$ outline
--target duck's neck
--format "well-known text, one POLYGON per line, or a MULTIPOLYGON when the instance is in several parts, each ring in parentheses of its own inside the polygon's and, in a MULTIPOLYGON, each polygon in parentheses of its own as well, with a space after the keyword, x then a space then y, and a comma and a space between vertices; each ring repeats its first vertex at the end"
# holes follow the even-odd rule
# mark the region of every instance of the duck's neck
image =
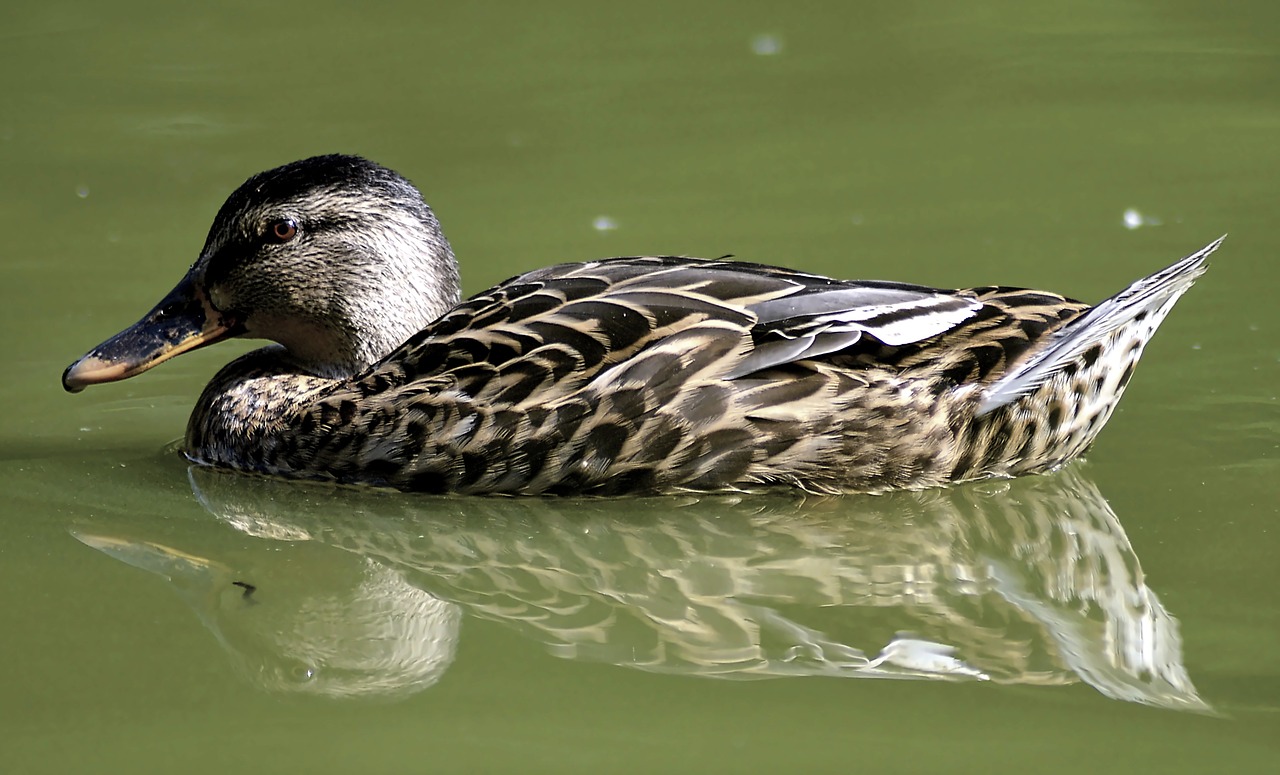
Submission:
MULTIPOLYGON (((399 346, 457 305, 460 300, 460 281, 457 264, 449 245, 437 228, 427 232, 428 249, 419 251, 417 260, 393 267, 375 261, 359 276, 360 288, 338 288, 335 297, 341 305, 341 319, 346 329, 341 332, 341 340, 347 348, 346 359, 335 368, 325 368, 322 361, 309 359, 298 353, 293 355, 312 369, 312 373, 337 379, 348 379, 382 360, 399 346)), ((393 254, 410 251, 410 245, 379 244, 372 249, 393 254)), ((397 233, 383 238, 389 240, 401 238, 397 233)))

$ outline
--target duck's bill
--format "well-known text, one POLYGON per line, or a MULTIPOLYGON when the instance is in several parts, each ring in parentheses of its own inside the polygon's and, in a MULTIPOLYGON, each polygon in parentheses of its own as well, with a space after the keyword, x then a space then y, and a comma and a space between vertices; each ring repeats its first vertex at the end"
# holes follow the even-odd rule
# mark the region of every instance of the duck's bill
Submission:
POLYGON ((184 552, 178 549, 157 543, 129 538, 88 532, 74 528, 70 530, 73 537, 88 546, 132 566, 174 579, 183 578, 193 580, 203 576, 208 577, 219 571, 228 571, 221 564, 209 559, 184 552))
POLYGON ((66 369, 62 377, 63 387, 70 392, 78 392, 89 385, 127 379, 182 353, 237 335, 242 331, 235 322, 213 309, 204 295, 188 276, 143 318, 132 326, 99 345, 66 369))

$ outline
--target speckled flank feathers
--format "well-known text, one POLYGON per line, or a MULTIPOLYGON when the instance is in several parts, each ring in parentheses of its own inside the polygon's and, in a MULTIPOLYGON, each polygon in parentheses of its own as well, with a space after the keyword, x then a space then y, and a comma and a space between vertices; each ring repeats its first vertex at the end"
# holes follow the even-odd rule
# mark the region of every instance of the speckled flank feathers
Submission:
MULTIPOLYGON (((434 218, 408 182, 381 167, 350 157, 320 157, 264 174, 276 187, 241 187, 219 214, 203 254, 186 278, 226 329, 283 342, 233 361, 214 378, 198 402, 187 432, 187 452, 195 460, 236 469, 432 492, 599 494, 748 490, 784 485, 822 493, 879 491, 1049 470, 1084 452, 1109 417, 1148 338, 1221 240, 1095 307, 1044 292, 992 287, 947 291, 899 283, 841 281, 779 268, 730 261, 667 257, 618 258, 540 269, 506 281, 458 305, 454 260, 434 218), (276 242, 259 236, 280 222, 297 225, 298 236, 276 242)), ((76 379, 72 366, 68 388, 119 376, 76 379)), ((104 346, 85 357, 106 361, 104 346)))

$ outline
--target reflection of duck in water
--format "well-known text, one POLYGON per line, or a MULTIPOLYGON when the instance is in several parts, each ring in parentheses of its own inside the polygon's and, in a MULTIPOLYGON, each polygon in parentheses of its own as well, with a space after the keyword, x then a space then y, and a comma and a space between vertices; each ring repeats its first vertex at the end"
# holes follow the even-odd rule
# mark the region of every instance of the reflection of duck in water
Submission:
POLYGON ((181 352, 241 334, 281 343, 236 360, 215 377, 198 402, 185 439, 188 454, 196 460, 239 469, 435 492, 598 493, 741 490, 781 484, 816 492, 879 491, 1049 470, 1084 452, 1107 420, 1151 334, 1195 278, 1218 241, 1093 307, 1051 293, 993 287, 946 291, 899 283, 839 281, 775 267, 671 257, 620 258, 534 270, 459 304, 458 266, 434 216, 415 187, 394 172, 357 157, 326 155, 256 174, 232 194, 217 215, 200 256, 180 284, 140 322, 94 349, 63 374, 67 389, 129 377, 181 352))
POLYGON ((461 609, 407 583, 400 572, 374 560, 335 562, 300 551, 280 553, 279 543, 271 547, 271 555, 231 550, 226 562, 188 553, 164 544, 109 534, 97 526, 72 532, 80 541, 121 561, 168 578, 230 655, 237 670, 253 683, 269 691, 335 697, 393 698, 414 694, 436 683, 453 661, 461 618, 461 609), (239 573, 248 573, 254 581, 246 581, 239 573), (250 567, 233 567, 236 560, 250 567))
MULTIPOLYGON (((399 592, 359 602, 388 617, 402 594, 410 604, 423 595, 460 606, 472 615, 508 625, 562 657, 633 667, 654 672, 733 678, 818 675, 1059 684, 1082 680, 1109 697, 1175 708, 1206 710, 1182 666, 1178 626, 1145 583, 1137 559, 1117 519, 1094 486, 1072 471, 1000 484, 996 494, 972 486, 863 499, 707 498, 683 502, 668 498, 629 501, 408 499, 394 494, 303 486, 192 469, 199 496, 210 510, 243 533, 276 540, 258 543, 259 570, 238 577, 259 587, 254 597, 284 605, 282 584, 263 571, 297 566, 278 560, 279 540, 336 546, 400 579, 399 592)), ((295 579, 288 588, 305 608, 308 583, 295 579)), ((224 608, 218 616, 245 617, 243 604, 224 608)), ((243 591, 224 584, 225 593, 238 600, 243 591)), ((340 632, 348 624, 335 618, 327 625, 340 632)))

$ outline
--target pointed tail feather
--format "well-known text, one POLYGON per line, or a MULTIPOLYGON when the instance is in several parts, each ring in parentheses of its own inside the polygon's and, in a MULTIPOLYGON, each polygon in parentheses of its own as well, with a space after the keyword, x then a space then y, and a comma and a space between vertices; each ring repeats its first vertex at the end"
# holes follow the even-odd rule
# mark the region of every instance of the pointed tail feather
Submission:
POLYGON ((1095 344, 1100 342, 1134 320, 1138 315, 1169 308, 1205 270, 1205 259, 1218 248, 1226 235, 1164 269, 1134 283, 1119 293, 1095 306, 1054 333, 1048 345, 989 386, 978 410, 979 417, 1033 392, 1095 344))

